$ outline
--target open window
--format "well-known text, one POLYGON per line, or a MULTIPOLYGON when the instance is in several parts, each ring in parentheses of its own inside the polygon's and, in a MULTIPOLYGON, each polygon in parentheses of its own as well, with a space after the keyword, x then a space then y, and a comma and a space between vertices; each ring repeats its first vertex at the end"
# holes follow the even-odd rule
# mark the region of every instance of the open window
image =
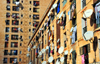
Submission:
POLYGON ((19 51, 15 50, 10 50, 10 55, 17 55, 17 52, 19 51))
POLYGON ((64 64, 67 64, 68 55, 64 55, 64 64))
POLYGON ((5 48, 9 47, 8 46, 8 42, 5 42, 5 48))
POLYGON ((11 47, 18 47, 18 42, 11 42, 11 47))
POLYGON ((15 11, 19 11, 19 7, 17 6, 13 6, 12 10, 15 11))
POLYGON ((33 22, 33 26, 36 27, 38 26, 39 22, 35 22, 37 21, 33 22))
POLYGON ((8 24, 9 26, 10 20, 5 20, 7 26, 8 24))
POLYGON ((33 19, 39 19, 39 15, 33 15, 33 19))
POLYGON ((34 27, 32 32, 34 33, 36 29, 34 27))
POLYGON ((76 57, 76 51, 74 51, 76 50, 72 51, 72 63, 75 64, 76 64, 76 59, 77 55, 76 57))
POLYGON ((18 32, 18 28, 16 27, 12 27, 12 32, 18 32))
POLYGON ((10 63, 17 63, 17 58, 10 58, 10 63))
POLYGON ((39 13, 39 8, 33 8, 33 12, 35 12, 39 13))
POLYGON ((19 21, 17 20, 12 20, 12 25, 19 25, 19 21))
POLYGON ((82 35, 84 35, 87 31, 87 20, 86 19, 82 19, 82 35))
POLYGON ((83 9, 86 5, 86 0, 81 0, 81 9, 83 9))
POLYGON ((7 63, 8 59, 6 58, 4 58, 3 63, 7 63))
POLYGON ((4 55, 8 55, 8 50, 4 50, 4 55))
POLYGON ((80 55, 82 55, 81 57, 83 57, 82 60, 85 60, 85 64, 88 64, 89 63, 89 54, 88 53, 90 52, 90 44, 88 44, 82 47, 80 47, 80 55), (83 55, 84 55, 84 56, 83 55))
POLYGON ((5 36, 5 42, 8 42, 9 40, 9 35, 7 33, 5 36))
POLYGON ((10 18, 10 13, 7 12, 6 14, 6 18, 10 18))
POLYGON ((63 35, 64 47, 67 47, 66 35, 66 31, 63 35))
POLYGON ((10 0, 7 0, 7 4, 10 4, 10 0))
POLYGON ((6 10, 10 11, 10 6, 8 4, 6 7, 6 10))
POLYGON ((19 14, 17 13, 13 13, 12 16, 12 18, 17 19, 19 19, 19 14))
POLYGON ((9 32, 10 30, 10 28, 8 27, 6 27, 5 32, 9 32))
POLYGON ((33 5, 35 6, 39 6, 39 1, 33 1, 33 5))
POLYGON ((11 40, 18 40, 18 35, 11 35, 11 40))

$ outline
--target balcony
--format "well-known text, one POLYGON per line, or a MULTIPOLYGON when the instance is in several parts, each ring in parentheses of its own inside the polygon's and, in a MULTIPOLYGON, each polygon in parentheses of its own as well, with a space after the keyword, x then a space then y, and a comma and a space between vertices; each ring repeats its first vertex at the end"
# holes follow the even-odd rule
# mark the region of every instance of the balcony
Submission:
POLYGON ((39 8, 33 8, 33 12, 35 12, 39 13, 39 8))
POLYGON ((10 6, 8 4, 6 7, 6 10, 10 11, 10 6))
POLYGON ((17 55, 17 50, 10 50, 10 55, 17 55))
POLYGON ((14 5, 12 10, 15 11, 19 11, 19 7, 15 6, 14 5))
POLYGON ((13 48, 18 47, 18 42, 11 42, 11 46, 12 48, 15 47, 13 48))
POLYGON ((12 20, 12 25, 19 25, 19 21, 17 20, 12 20))
POLYGON ((39 6, 39 1, 33 1, 33 5, 35 6, 39 6))
POLYGON ((20 18, 18 13, 13 13, 12 16, 12 18, 17 19, 19 19, 20 18))
POLYGON ((33 19, 35 20, 39 19, 39 15, 33 15, 33 19))
POLYGON ((18 40, 18 35, 11 35, 11 40, 18 40))
POLYGON ((14 27, 12 27, 12 32, 18 32, 18 28, 14 27))

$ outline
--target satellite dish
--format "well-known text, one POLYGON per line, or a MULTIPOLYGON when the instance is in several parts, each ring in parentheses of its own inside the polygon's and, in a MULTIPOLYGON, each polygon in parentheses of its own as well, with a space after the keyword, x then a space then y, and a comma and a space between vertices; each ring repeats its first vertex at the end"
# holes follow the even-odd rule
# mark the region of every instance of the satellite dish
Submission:
POLYGON ((71 48, 70 53, 72 53, 73 49, 72 50, 71 48))
POLYGON ((88 31, 84 34, 83 39, 85 39, 86 41, 92 38, 93 36, 93 31, 88 31))
POLYGON ((51 13, 49 10, 48 17, 51 13))
POLYGON ((31 54, 27 53, 27 57, 31 56, 29 55, 31 54))
POLYGON ((63 64, 64 61, 64 57, 61 57, 60 60, 63 64))
POLYGON ((67 55, 68 53, 67 49, 64 53, 64 55, 67 55))
POLYGON ((59 55, 60 54, 63 52, 64 48, 65 47, 60 47, 58 51, 59 55))
POLYGON ((46 50, 47 49, 42 49, 41 53, 42 52, 43 54, 46 50))
POLYGON ((47 45, 46 50, 49 49, 49 45, 48 47, 47 45))
POLYGON ((48 62, 51 63, 53 61, 53 57, 51 57, 53 56, 49 57, 48 62))
POLYGON ((86 10, 83 15, 84 18, 87 18, 91 16, 93 12, 93 10, 91 9, 87 10, 86 10))
POLYGON ((35 47, 37 46, 33 46, 33 49, 37 48, 35 47))
POLYGON ((56 41, 59 42, 61 40, 59 39, 56 41))
POLYGON ((53 8, 56 8, 57 6, 57 4, 55 4, 54 3, 53 8))
POLYGON ((42 64, 46 64, 46 61, 43 61, 42 64))
POLYGON ((63 14, 63 12, 61 12, 61 15, 60 13, 59 17, 60 19, 63 14))
POLYGON ((56 64, 60 64, 60 63, 57 59, 56 64))

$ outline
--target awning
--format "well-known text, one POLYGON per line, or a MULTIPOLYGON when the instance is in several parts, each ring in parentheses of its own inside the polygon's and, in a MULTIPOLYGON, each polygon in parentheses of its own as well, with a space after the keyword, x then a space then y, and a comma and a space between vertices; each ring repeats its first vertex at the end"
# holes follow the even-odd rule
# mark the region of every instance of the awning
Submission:
POLYGON ((67 49, 64 53, 64 55, 67 55, 68 53, 67 49))
POLYGON ((51 63, 53 61, 53 57, 51 57, 53 56, 49 57, 48 62, 51 63))
POLYGON ((59 55, 60 54, 64 51, 64 47, 61 46, 58 51, 59 55))

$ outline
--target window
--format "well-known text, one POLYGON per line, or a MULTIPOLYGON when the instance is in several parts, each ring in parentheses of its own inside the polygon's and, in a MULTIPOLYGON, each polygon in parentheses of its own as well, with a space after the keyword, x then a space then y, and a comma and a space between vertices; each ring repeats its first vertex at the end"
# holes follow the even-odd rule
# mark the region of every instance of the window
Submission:
POLYGON ((6 18, 10 18, 10 13, 7 12, 6 14, 6 18))
POLYGON ((39 23, 40 22, 34 22, 33 25, 35 27, 37 27, 39 23))
POLYGON ((10 55, 17 55, 17 50, 10 50, 10 55))
POLYGON ((3 63, 7 63, 8 59, 7 61, 7 58, 4 58, 3 63))
POLYGON ((4 50, 4 55, 8 55, 8 50, 4 50))
POLYGON ((9 40, 9 35, 7 33, 5 36, 5 42, 8 42, 9 40))
POLYGON ((21 14, 21 17, 23 17, 23 14, 21 14))
POLYGON ((66 4, 67 0, 63 0, 62 4, 63 2, 63 6, 66 4))
POLYGON ((10 6, 8 4, 6 7, 6 10, 10 11, 10 6))
POLYGON ((20 46, 22 46, 22 43, 20 43, 20 46))
POLYGON ((18 35, 11 35, 11 40, 18 40, 18 35))
POLYGON ((10 58, 10 63, 17 63, 17 58, 10 58))
POLYGON ((63 35, 64 47, 67 47, 66 36, 66 31, 63 35))
POLYGON ((31 39, 31 36, 29 36, 29 39, 31 39))
POLYGON ((23 3, 23 0, 20 1, 23 3))
POLYGON ((29 29, 29 32, 31 32, 31 29, 29 29))
POLYGON ((19 25, 19 21, 17 20, 12 20, 12 25, 19 25))
POLYGON ((18 42, 11 42, 11 47, 18 47, 18 42))
POLYGON ((35 6, 39 6, 39 1, 33 1, 33 5, 35 6))
POLYGON ((21 58, 19 60, 21 63, 21 58))
POLYGON ((74 44, 77 39, 77 27, 76 25, 73 29, 71 39, 71 43, 74 44))
POLYGON ((67 64, 67 60, 68 56, 66 55, 64 55, 64 64, 67 64))
POLYGON ((18 28, 16 27, 12 27, 12 32, 18 32, 18 28))
POLYGON ((28 9, 31 11, 31 8, 28 9))
POLYGON ((34 27, 33 29, 33 33, 34 33, 36 29, 34 27))
POLYGON ((84 55, 85 64, 88 64, 89 62, 89 57, 88 53, 90 52, 90 44, 88 44, 82 47, 80 47, 80 55, 81 55, 85 54, 84 55))
POLYGON ((39 19, 39 15, 33 15, 33 19, 39 19))
POLYGON ((29 22, 29 25, 31 25, 31 22, 29 22))
POLYGON ((10 4, 10 0, 7 0, 7 4, 10 4))
POLYGON ((20 54, 22 54, 22 51, 20 51, 20 54))
POLYGON ((13 4, 17 4, 15 3, 20 1, 18 0, 13 0, 13 4))
POLYGON ((86 34, 84 33, 87 32, 87 23, 86 19, 82 19, 82 35, 86 34))
POLYGON ((31 0, 30 3, 31 5, 31 0))
POLYGON ((33 12, 39 12, 39 8, 33 8, 33 12))
POLYGON ((8 46, 8 42, 5 42, 5 48, 9 47, 8 46))
POLYGON ((29 18, 31 18, 31 15, 29 15, 29 18))
POLYGON ((86 0, 81 0, 81 9, 83 9, 86 5, 86 0))
POLYGON ((17 13, 13 13, 12 16, 12 18, 17 19, 19 19, 19 14, 17 13))
POLYGON ((72 63, 75 64, 76 64, 76 51, 74 51, 76 50, 72 51, 72 63))
POLYGON ((57 5, 57 15, 60 11, 60 0, 58 0, 57 5))
POLYGON ((22 20, 21 23, 22 24, 23 24, 22 20))
POLYGON ((9 26, 10 21, 9 20, 5 20, 7 26, 8 24, 9 26))
POLYGON ((10 31, 9 27, 6 27, 6 28, 5 32, 9 32, 10 31))
POLYGON ((13 6, 12 10, 15 11, 19 11, 19 7, 17 6, 13 6))

